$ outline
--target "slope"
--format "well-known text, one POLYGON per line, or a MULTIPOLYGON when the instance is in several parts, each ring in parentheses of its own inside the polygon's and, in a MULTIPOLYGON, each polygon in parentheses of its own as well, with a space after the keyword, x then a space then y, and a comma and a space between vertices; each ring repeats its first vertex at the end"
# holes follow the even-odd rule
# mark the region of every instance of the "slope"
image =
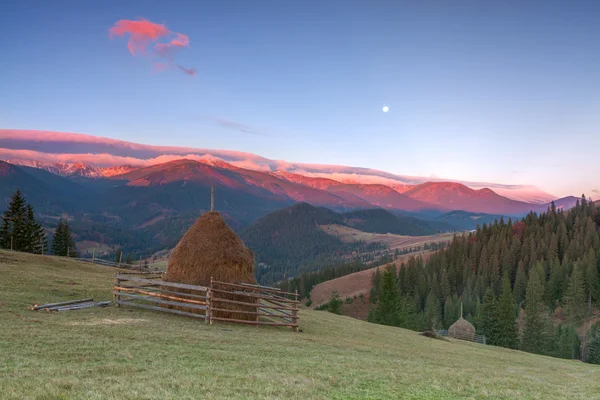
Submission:
POLYGON ((320 230, 319 225, 340 222, 340 215, 328 209, 314 207, 306 203, 299 203, 284 209, 273 212, 261 218, 240 232, 240 236, 248 247, 254 252, 259 267, 256 272, 256 276, 259 281, 265 283, 277 282, 287 276, 294 276, 302 272, 310 272, 324 265, 345 259, 354 252, 363 252, 383 247, 379 244, 345 243, 339 239, 320 230))
POLYGON ((58 313, 30 312, 25 307, 36 302, 50 302, 90 296, 100 300, 112 300, 113 269, 61 259, 0 252, 0 270, 3 276, 0 298, 0 333, 3 364, 0 376, 0 392, 5 399, 117 399, 221 399, 244 398, 261 399, 282 398, 294 400, 330 399, 456 399, 460 398, 581 399, 597 398, 600 388, 600 367, 492 347, 455 341, 449 342, 429 339, 407 330, 371 324, 345 317, 304 309, 300 311, 302 334, 285 330, 221 325, 208 326, 195 320, 151 311, 112 307, 58 313))
POLYGON ((474 190, 460 183, 448 182, 426 182, 403 193, 410 198, 442 207, 452 210, 462 210, 471 212, 510 215, 520 215, 536 209, 537 205, 527 203, 513 200, 499 195, 487 188, 474 190))

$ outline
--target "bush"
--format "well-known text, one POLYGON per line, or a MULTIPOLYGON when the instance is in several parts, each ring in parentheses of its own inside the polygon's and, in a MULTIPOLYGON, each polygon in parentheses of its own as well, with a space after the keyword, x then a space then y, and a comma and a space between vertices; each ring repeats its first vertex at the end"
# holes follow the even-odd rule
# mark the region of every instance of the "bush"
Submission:
POLYGON ((334 291, 328 304, 328 311, 335 314, 341 315, 342 313, 342 302, 339 297, 338 292, 334 291))

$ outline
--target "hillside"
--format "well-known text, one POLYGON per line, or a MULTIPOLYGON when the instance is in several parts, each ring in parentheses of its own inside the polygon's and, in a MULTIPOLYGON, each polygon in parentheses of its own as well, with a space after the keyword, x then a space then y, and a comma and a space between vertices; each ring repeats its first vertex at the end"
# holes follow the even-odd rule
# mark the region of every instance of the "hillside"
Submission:
POLYGON ((143 310, 112 307, 57 313, 27 311, 27 305, 91 296, 99 300, 110 300, 114 269, 78 263, 68 260, 0 252, 0 271, 3 277, 0 295, 0 335, 3 341, 3 371, 0 375, 0 392, 4 399, 82 399, 197 399, 200 394, 211 399, 250 398, 256 399, 279 398, 302 400, 330 398, 339 399, 457 398, 592 399, 600 392, 600 367, 493 347, 456 341, 447 342, 429 339, 407 330, 376 325, 328 313, 302 309, 300 313, 301 334, 281 329, 268 329, 230 325, 207 325, 192 319, 143 310))
POLYGON ((487 188, 476 190, 470 188, 460 183, 448 182, 427 182, 412 188, 404 193, 407 196, 416 200, 452 210, 461 210, 480 213, 515 215, 526 213, 533 208, 531 204, 509 199, 499 195, 493 191, 487 188))
POLYGON ((338 213, 325 208, 314 207, 306 203, 300 203, 266 215, 242 230, 240 235, 246 244, 255 254, 257 263, 261 264, 256 276, 262 283, 276 282, 286 277, 295 276, 302 272, 310 272, 327 264, 343 262, 361 256, 369 260, 384 253, 392 238, 396 239, 400 238, 403 243, 399 244, 394 243, 392 250, 402 247, 407 243, 414 243, 414 247, 437 239, 431 235, 436 234, 438 228, 445 227, 440 223, 422 221, 412 217, 396 216, 385 210, 375 209, 338 213), (340 234, 335 227, 343 227, 352 232, 351 234, 340 234), (394 233, 399 233, 404 236, 400 237, 394 233))
MULTIPOLYGON (((333 292, 337 292, 340 298, 344 299, 362 295, 368 300, 370 291, 372 287, 372 277, 377 269, 383 270, 386 265, 381 265, 324 282, 317 285, 312 289, 310 296, 312 303, 311 307, 315 308, 329 301, 333 292)), ((394 263, 397 269, 403 261, 405 262, 414 256, 420 256, 426 260, 431 256, 431 252, 421 252, 417 253, 401 255, 394 263)), ((369 309, 368 305, 362 308, 369 309)), ((363 313, 365 318, 366 320, 366 313, 363 313)))
POLYGON ((480 213, 472 213, 470 212, 457 210, 442 215, 436 218, 435 221, 444 222, 458 229, 469 230, 476 229, 477 225, 482 226, 484 223, 489 225, 502 218, 508 221, 509 217, 499 215, 480 213))
POLYGON ((305 203, 300 203, 269 214, 242 230, 240 236, 248 247, 254 252, 256 260, 259 265, 256 275, 259 281, 265 283, 273 283, 290 276, 303 272, 310 272, 326 264, 354 257, 358 254, 384 248, 381 244, 375 243, 368 244, 359 242, 343 242, 339 239, 326 233, 320 229, 318 225, 333 223, 340 220, 340 215, 328 209, 315 207, 305 203))

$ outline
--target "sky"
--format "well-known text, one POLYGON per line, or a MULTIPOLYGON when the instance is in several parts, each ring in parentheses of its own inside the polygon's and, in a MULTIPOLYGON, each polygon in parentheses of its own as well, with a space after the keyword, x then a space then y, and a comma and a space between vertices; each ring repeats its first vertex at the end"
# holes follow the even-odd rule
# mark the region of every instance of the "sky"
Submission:
POLYGON ((397 174, 513 184, 534 184, 557 196, 586 194, 594 198, 600 197, 600 47, 600 1, 528 1, 426 0, 418 1, 340 0, 100 1, 6 1, 2 5, 0 45, 0 128, 76 132, 148 144, 238 150, 293 162, 333 164, 374 168, 397 174), (143 20, 165 27, 164 33, 148 41, 131 39, 131 30, 118 30, 118 22, 143 20))

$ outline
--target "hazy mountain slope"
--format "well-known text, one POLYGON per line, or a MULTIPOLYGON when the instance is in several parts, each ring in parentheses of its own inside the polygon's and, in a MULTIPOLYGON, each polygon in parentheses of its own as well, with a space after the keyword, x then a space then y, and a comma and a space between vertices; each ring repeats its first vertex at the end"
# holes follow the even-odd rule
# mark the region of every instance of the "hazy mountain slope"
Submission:
POLYGON ((362 210, 341 214, 342 220, 344 225, 366 232, 387 234, 388 233, 400 235, 418 236, 422 236, 434 234, 440 231, 452 231, 456 229, 449 224, 442 221, 425 221, 412 217, 395 215, 383 209, 370 209, 368 210, 362 210))
POLYGON ((509 199, 499 195, 489 189, 474 190, 462 184, 450 182, 428 182, 417 186, 405 192, 405 195, 420 201, 444 207, 451 210, 462 210, 471 212, 514 215, 526 213, 536 208, 535 205, 530 204, 509 199))
POLYGON ((471 230, 476 229, 477 225, 490 224, 497 220, 503 218, 507 221, 509 217, 499 215, 480 213, 473 213, 465 211, 457 210, 445 214, 437 218, 436 221, 444 222, 459 229, 466 230, 471 230))

